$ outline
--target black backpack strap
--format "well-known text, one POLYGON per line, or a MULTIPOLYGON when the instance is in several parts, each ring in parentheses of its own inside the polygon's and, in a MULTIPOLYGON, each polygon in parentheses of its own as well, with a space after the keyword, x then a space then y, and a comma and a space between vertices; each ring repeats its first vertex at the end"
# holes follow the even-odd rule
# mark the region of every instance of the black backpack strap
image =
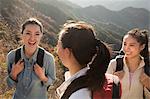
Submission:
POLYGON ((123 57, 121 58, 116 58, 116 68, 115 72, 123 70, 123 57))
POLYGON ((41 67, 43 67, 44 54, 44 50, 40 48, 39 49, 38 51, 36 63, 41 67))
POLYGON ((112 95, 112 99, 120 99, 121 95, 121 87, 120 82, 117 84, 116 85, 113 81, 112 95))
MULTIPOLYGON (((44 50, 41 48, 38 49, 38 50, 36 63, 41 67, 43 67, 44 55, 44 50)), ((41 80, 41 84, 43 87, 44 84, 41 80)), ((49 87, 49 86, 48 85, 48 87, 49 87)), ((48 91, 48 88, 47 89, 48 91)))
POLYGON ((20 60, 21 56, 21 48, 18 48, 15 53, 15 64, 20 60))
POLYGON ((149 65, 145 65, 144 67, 144 71, 150 78, 150 66, 149 65))
POLYGON ((80 89, 85 88, 87 88, 86 82, 87 78, 86 76, 80 76, 80 77, 72 81, 70 85, 68 86, 63 95, 61 98, 62 99, 69 99, 69 98, 71 95, 73 93, 80 89))

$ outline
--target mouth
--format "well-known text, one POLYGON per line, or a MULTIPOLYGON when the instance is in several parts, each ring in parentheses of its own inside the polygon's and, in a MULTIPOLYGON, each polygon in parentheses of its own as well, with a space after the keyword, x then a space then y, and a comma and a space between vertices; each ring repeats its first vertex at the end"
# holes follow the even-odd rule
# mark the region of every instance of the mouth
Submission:
POLYGON ((29 42, 27 43, 31 46, 33 46, 37 43, 35 42, 29 42))

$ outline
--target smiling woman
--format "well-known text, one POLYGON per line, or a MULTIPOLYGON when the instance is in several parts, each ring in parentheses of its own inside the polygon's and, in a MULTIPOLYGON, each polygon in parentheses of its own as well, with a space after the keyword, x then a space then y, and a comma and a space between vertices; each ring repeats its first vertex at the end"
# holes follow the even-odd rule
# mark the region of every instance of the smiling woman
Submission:
POLYGON ((121 61, 122 63, 122 70, 120 71, 115 71, 117 70, 119 65, 120 65, 116 58, 112 60, 111 61, 108 67, 107 72, 108 73, 117 75, 120 79, 122 83, 122 94, 121 99, 130 99, 128 98, 136 99, 150 99, 150 64, 149 60, 148 43, 148 31, 146 30, 141 30, 137 28, 130 30, 123 38, 122 47, 124 54, 121 61))
POLYGON ((42 37, 43 33, 43 27, 41 23, 36 19, 35 18, 31 18, 27 20, 26 20, 24 24, 22 26, 22 32, 21 30, 22 36, 23 46, 14 50, 10 51, 7 56, 7 62, 8 72, 7 83, 9 87, 14 87, 17 89, 16 90, 13 96, 13 99, 47 99, 47 90, 48 86, 52 84, 55 79, 55 65, 53 55, 48 52, 42 48, 38 46, 42 37))

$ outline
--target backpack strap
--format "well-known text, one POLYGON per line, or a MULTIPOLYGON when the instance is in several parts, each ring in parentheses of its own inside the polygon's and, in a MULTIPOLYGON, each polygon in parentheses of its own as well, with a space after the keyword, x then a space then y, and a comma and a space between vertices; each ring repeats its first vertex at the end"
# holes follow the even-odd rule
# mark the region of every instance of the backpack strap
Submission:
POLYGON ((112 95, 112 99, 120 99, 121 95, 121 86, 120 82, 117 84, 116 85, 113 81, 112 95))
POLYGON ((38 51, 36 63, 41 67, 43 67, 44 54, 44 50, 41 48, 40 47, 38 51))
POLYGON ((16 50, 15 57, 15 64, 20 60, 21 56, 21 48, 19 48, 16 50))
POLYGON ((86 83, 85 83, 87 79, 87 77, 85 76, 80 76, 80 77, 72 81, 70 85, 68 86, 63 95, 61 98, 62 99, 69 99, 69 98, 72 94, 73 93, 80 89, 85 88, 87 87, 86 83))
POLYGON ((144 71, 150 78, 150 66, 149 65, 145 65, 144 67, 144 71))
POLYGON ((116 68, 115 72, 123 70, 123 57, 120 57, 116 58, 116 68))
MULTIPOLYGON (((43 67, 44 55, 45 53, 43 49, 41 48, 38 49, 38 50, 36 62, 41 68, 43 67)), ((41 80, 41 84, 43 87, 44 84, 41 80)), ((47 91, 49 87, 48 85, 47 89, 47 91)))

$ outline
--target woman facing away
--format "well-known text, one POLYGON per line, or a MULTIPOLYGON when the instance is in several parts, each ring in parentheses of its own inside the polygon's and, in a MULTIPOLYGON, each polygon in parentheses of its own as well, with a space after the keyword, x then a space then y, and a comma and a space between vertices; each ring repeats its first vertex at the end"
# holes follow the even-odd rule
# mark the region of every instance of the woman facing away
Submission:
MULTIPOLYGON (((57 89, 57 93, 60 99, 112 99, 112 94, 110 90, 112 90, 112 83, 115 83, 119 91, 120 87, 119 84, 119 79, 115 76, 109 75, 105 75, 106 70, 108 65, 110 61, 110 54, 108 49, 104 43, 96 38, 96 35, 94 31, 92 26, 86 23, 81 21, 76 21, 78 22, 69 22, 65 23, 61 31, 60 31, 58 43, 57 47, 57 51, 58 55, 65 67, 66 67, 70 70, 69 71, 65 73, 65 80, 57 89)), ((120 97, 120 93, 119 92, 117 97, 113 96, 118 99, 120 97)))
POLYGON ((13 99, 46 99, 48 98, 47 93, 47 87, 53 83, 55 79, 55 64, 54 60, 53 55, 48 52, 39 46, 39 44, 43 34, 43 27, 41 23, 37 19, 33 18, 29 18, 23 23, 22 28, 21 35, 23 43, 24 44, 20 47, 16 49, 9 52, 7 56, 7 62, 8 72, 7 83, 10 88, 14 87, 16 88, 13 96, 13 99))
POLYGON ((149 57, 148 44, 148 38, 147 31, 145 30, 141 30, 137 28, 131 30, 123 37, 122 48, 124 53, 122 63, 123 63, 123 67, 121 71, 116 72, 117 64, 116 59, 112 59, 108 67, 107 72, 108 73, 117 75, 120 78, 122 86, 122 94, 121 99, 142 99, 147 98, 145 99, 150 99, 150 77, 148 76, 150 73, 149 57), (147 73, 147 75, 144 71, 144 66, 145 66, 147 73), (146 68, 147 67, 149 68, 146 68))

